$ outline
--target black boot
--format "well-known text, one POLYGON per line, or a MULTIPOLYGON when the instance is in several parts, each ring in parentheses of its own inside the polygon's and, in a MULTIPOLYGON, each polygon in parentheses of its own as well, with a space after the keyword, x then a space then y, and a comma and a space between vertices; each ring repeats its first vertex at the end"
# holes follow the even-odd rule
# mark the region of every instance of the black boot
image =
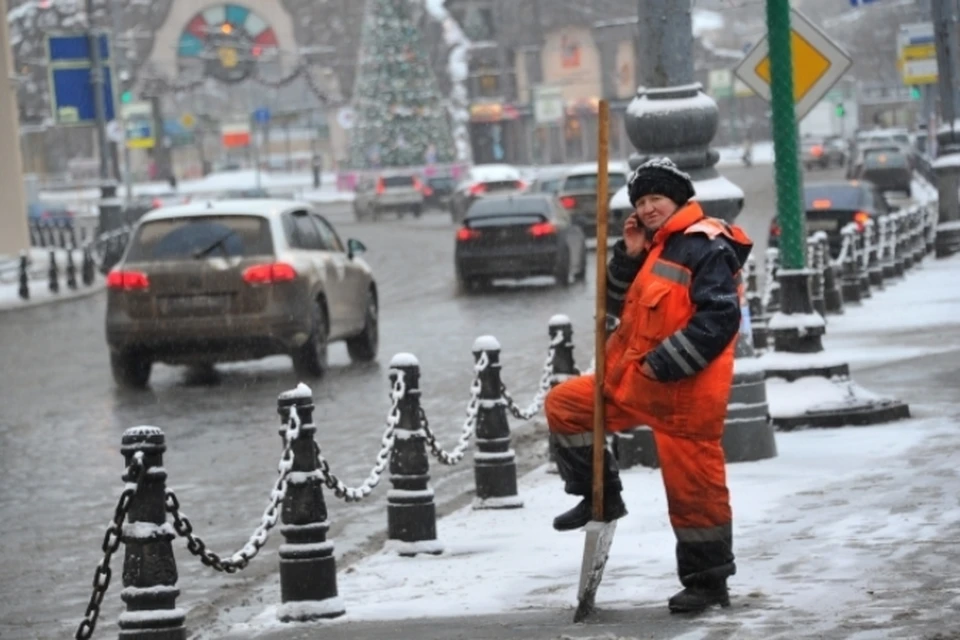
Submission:
MULTIPOLYGON (((554 528, 558 531, 567 531, 581 528, 593 519, 592 508, 592 500, 588 497, 584 497, 576 506, 556 517, 553 523, 554 528)), ((627 515, 627 510, 619 491, 604 493, 604 522, 611 522, 627 515)))
POLYGON ((730 607, 730 601, 725 579, 722 583, 708 586, 698 585, 690 585, 670 598, 668 602, 668 606, 671 613, 700 613, 713 606, 730 607))

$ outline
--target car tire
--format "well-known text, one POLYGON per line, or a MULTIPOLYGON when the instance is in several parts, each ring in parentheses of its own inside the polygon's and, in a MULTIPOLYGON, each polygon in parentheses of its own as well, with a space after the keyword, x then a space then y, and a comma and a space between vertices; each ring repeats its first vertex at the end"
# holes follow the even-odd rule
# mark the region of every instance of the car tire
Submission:
POLYGON ((378 307, 375 295, 370 291, 367 297, 367 306, 365 312, 365 318, 364 327, 361 333, 347 340, 346 345, 350 357, 353 362, 370 362, 376 358, 379 344, 379 328, 378 307))
POLYGON ((306 342, 294 351, 292 357, 294 369, 298 375, 306 377, 319 378, 324 375, 328 367, 328 346, 329 326, 328 315, 325 307, 321 301, 315 301, 311 310, 312 318, 311 333, 306 342))
POLYGON ((124 388, 143 389, 147 387, 152 368, 152 362, 133 349, 125 349, 117 351, 111 350, 110 355, 111 372, 117 385, 124 388))
POLYGON ((581 268, 575 276, 575 281, 579 283, 585 283, 587 278, 587 250, 585 240, 581 247, 581 268))

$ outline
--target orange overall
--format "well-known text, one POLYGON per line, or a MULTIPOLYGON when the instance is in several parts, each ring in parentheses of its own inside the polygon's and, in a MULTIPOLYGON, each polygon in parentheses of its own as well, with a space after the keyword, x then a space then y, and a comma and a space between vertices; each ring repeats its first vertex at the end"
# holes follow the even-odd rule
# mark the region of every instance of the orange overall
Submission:
MULTIPOLYGON (((725 463, 721 440, 732 381, 736 336, 717 347, 719 354, 707 363, 684 335, 684 330, 698 311, 690 296, 691 283, 697 275, 689 266, 665 259, 662 252, 673 235, 682 234, 670 244, 675 248, 699 233, 698 246, 721 239, 749 250, 750 241, 740 229, 704 215, 698 203, 692 202, 683 207, 655 233, 641 268, 627 291, 619 325, 607 341, 605 387, 607 431, 616 432, 642 425, 652 427, 667 496, 670 519, 678 544, 679 574, 684 584, 730 576, 735 570, 732 553, 731 510, 725 478, 725 463), (646 357, 658 347, 689 371, 684 378, 663 382, 647 377, 640 369, 646 357)), ((592 427, 594 375, 585 375, 560 384, 546 396, 545 411, 556 448, 589 446, 592 427)), ((738 273, 726 278, 730 293, 741 290, 738 273)), ((620 478, 607 472, 617 491, 620 478)), ((734 319, 739 324, 739 305, 734 319)))

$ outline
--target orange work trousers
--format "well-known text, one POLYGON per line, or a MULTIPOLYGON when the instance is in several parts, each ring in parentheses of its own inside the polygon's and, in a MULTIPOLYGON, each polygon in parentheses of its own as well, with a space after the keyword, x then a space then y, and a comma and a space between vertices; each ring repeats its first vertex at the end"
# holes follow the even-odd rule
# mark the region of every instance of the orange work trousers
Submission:
MULTIPOLYGON (((654 430, 655 442, 668 502, 669 517, 677 539, 678 574, 686 586, 732 575, 735 571, 732 550, 732 514, 726 480, 724 454, 720 439, 698 439, 671 435, 654 430)), ((592 431, 594 407, 594 375, 584 375, 567 380, 552 389, 545 399, 545 414, 556 447, 581 446, 587 441, 584 436, 592 431)), ((627 410, 608 398, 606 404, 606 431, 619 432, 640 425, 639 421, 627 410)), ((581 470, 589 477, 590 468, 581 470)))

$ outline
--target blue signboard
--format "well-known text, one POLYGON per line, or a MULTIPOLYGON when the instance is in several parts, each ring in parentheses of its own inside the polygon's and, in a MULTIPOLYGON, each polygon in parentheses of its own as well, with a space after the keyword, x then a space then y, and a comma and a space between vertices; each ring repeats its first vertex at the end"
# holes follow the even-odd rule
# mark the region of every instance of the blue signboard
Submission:
MULTIPOLYGON (((94 124, 96 120, 93 83, 92 85, 89 39, 83 34, 48 36, 48 51, 50 74, 51 104, 54 120, 59 125, 87 125, 94 124)), ((115 119, 115 108, 114 91, 108 37, 104 35, 98 37, 104 80, 103 90, 106 122, 115 119)))
POLYGON ((850 0, 850 6, 857 7, 862 6, 868 4, 872 4, 876 0, 850 0))
POLYGON ((264 125, 269 123, 271 119, 271 111, 267 108, 258 108, 253 112, 254 121, 258 124, 264 125))

